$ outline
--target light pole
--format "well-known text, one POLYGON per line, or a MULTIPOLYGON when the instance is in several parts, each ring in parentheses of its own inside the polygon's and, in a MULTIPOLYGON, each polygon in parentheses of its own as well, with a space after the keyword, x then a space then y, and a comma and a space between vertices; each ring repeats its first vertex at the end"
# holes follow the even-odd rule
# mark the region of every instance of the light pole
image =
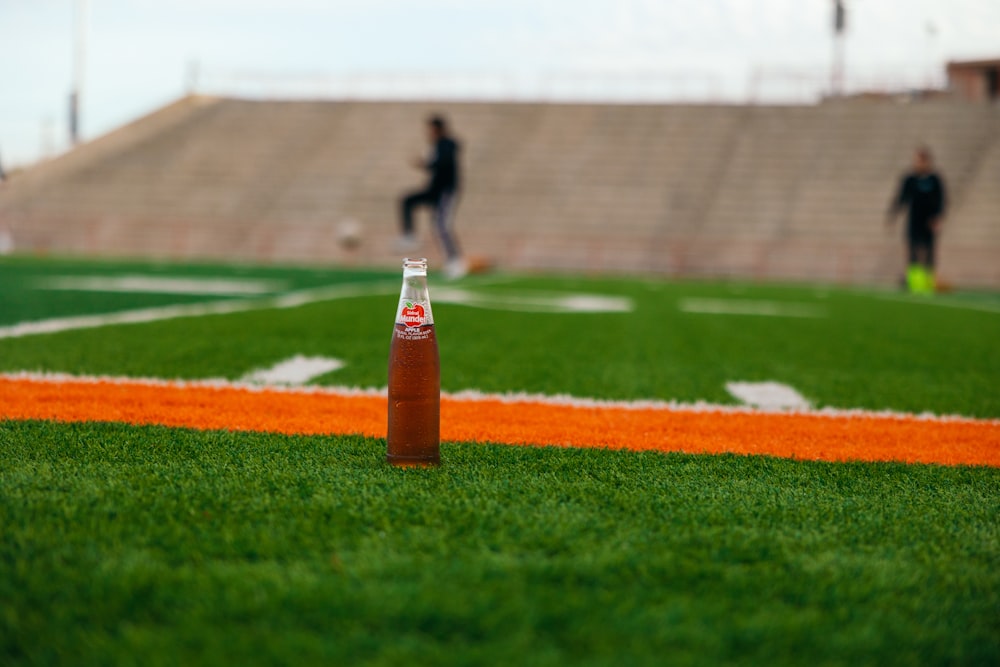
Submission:
POLYGON ((85 72, 86 38, 88 0, 77 0, 75 14, 75 38, 73 64, 73 79, 72 88, 69 99, 69 137, 72 145, 77 145, 80 140, 81 131, 80 116, 80 110, 84 85, 85 72))
POLYGON ((838 97, 844 93, 844 36, 846 25, 846 9, 842 0, 834 0, 834 23, 833 58, 831 72, 831 92, 833 96, 838 97))
POLYGON ((926 80, 925 87, 929 92, 936 87, 938 71, 936 67, 936 58, 935 39, 937 35, 937 26, 933 21, 928 20, 925 25, 927 61, 925 74, 926 80))

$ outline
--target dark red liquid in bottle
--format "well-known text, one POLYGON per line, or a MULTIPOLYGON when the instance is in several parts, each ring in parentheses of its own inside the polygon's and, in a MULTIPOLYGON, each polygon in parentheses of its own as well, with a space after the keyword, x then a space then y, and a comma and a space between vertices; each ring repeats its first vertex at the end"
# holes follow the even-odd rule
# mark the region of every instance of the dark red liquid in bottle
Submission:
POLYGON ((399 465, 436 465, 440 463, 440 368, 438 348, 433 325, 418 328, 417 332, 402 325, 395 325, 390 352, 388 394, 388 434, 387 461, 399 465))
POLYGON ((437 342, 426 284, 426 261, 421 272, 420 267, 412 267, 408 264, 420 260, 407 260, 404 264, 404 284, 390 348, 388 375, 388 407, 387 462, 401 466, 431 466, 440 464, 440 362, 437 342))

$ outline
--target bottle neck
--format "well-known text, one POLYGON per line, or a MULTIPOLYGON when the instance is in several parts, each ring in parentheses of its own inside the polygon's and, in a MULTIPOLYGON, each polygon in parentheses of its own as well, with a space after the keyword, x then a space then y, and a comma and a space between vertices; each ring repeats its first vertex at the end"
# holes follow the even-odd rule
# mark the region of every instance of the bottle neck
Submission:
POLYGON ((420 300, 428 300, 427 281, 427 260, 423 258, 416 259, 406 258, 403 263, 403 283, 401 297, 420 300))
POLYGON ((413 275, 409 276, 404 276, 400 298, 421 301, 429 301, 429 296, 426 275, 413 275))
POLYGON ((427 268, 426 259, 412 260, 407 258, 403 265, 403 280, 396 320, 397 324, 404 324, 408 326, 421 326, 433 324, 433 319, 427 282, 427 268))

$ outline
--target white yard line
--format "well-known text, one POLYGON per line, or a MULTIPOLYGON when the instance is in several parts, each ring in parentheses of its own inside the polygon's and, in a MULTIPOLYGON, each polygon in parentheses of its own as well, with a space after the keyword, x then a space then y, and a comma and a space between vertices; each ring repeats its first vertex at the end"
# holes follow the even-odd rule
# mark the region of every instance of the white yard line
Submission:
POLYGON ((321 301, 393 293, 400 288, 396 281, 359 285, 349 284, 299 290, 278 296, 239 300, 228 300, 147 308, 94 315, 85 315, 26 322, 0 327, 0 339, 35 335, 124 324, 145 323, 187 317, 228 314, 275 308, 291 308, 321 301))
POLYGON ((443 287, 432 290, 432 301, 436 303, 450 303, 485 309, 526 312, 569 313, 603 313, 630 312, 635 309, 632 300, 626 297, 600 295, 581 293, 562 293, 540 292, 526 290, 514 292, 476 292, 458 288, 443 287))
MULTIPOLYGON (((793 409, 761 408, 710 403, 703 401, 687 402, 649 399, 627 400, 613 400, 572 396, 567 394, 546 395, 523 392, 488 393, 473 388, 456 392, 442 392, 442 397, 456 401, 477 402, 526 403, 585 408, 612 408, 634 410, 652 410, 733 414, 785 414, 837 418, 854 418, 981 423, 1000 426, 1000 419, 987 419, 956 415, 938 415, 929 412, 909 413, 890 410, 848 409, 830 407, 793 409)), ((170 387, 194 387, 241 390, 255 392, 270 391, 295 394, 317 394, 335 396, 387 396, 386 387, 307 386, 267 385, 216 378, 194 380, 126 377, 120 376, 80 375, 60 373, 20 371, 16 372, 0 372, 0 380, 23 380, 52 383, 107 383, 170 387)))
MULTIPOLYGON (((0 339, 13 338, 114 325, 144 323, 180 318, 228 314, 278 308, 293 308, 321 301, 398 293, 399 281, 383 281, 374 283, 338 285, 304 289, 278 295, 251 299, 215 301, 147 308, 92 315, 73 316, 26 322, 0 327, 0 339)), ((496 294, 482 293, 442 286, 432 288, 432 301, 501 310, 562 313, 625 312, 632 309, 632 300, 620 297, 575 293, 560 294, 540 293, 529 290, 496 294)), ((503 279, 479 280, 478 285, 503 282, 503 279)))
POLYGON ((196 278, 144 275, 143 274, 112 276, 54 276, 37 279, 32 286, 38 289, 72 291, 116 292, 233 296, 254 296, 280 292, 286 290, 287 282, 274 280, 207 277, 196 278))
POLYGON ((917 296, 895 293, 863 292, 863 294, 882 300, 917 305, 924 305, 982 312, 1000 314, 1000 304, 970 302, 953 299, 943 295, 917 296))
POLYGON ((784 317, 818 318, 827 317, 826 309, 812 304, 774 301, 734 299, 702 298, 682 298, 678 303, 678 308, 681 312, 704 314, 738 315, 784 317))

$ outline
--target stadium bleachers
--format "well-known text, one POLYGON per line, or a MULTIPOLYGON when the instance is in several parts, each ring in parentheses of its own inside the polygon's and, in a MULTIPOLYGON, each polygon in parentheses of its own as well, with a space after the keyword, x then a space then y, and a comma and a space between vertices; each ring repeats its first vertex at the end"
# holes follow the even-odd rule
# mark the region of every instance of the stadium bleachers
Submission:
MULTIPOLYGON (((21 251, 141 256, 390 265, 400 259, 392 250, 399 195, 424 179, 407 162, 425 149, 423 119, 431 111, 444 110, 464 144, 465 187, 458 217, 458 231, 467 251, 507 268, 802 279, 867 283, 896 281, 902 265, 901 231, 884 229, 884 210, 916 143, 931 145, 950 188, 952 206, 940 251, 943 279, 960 286, 1000 286, 1000 230, 1000 109, 942 100, 908 103, 846 99, 807 107, 588 104, 252 101, 191 96, 22 174, 0 196, 0 226, 9 227, 21 251), (355 250, 339 244, 338 229, 348 219, 362 224, 362 243, 355 250)), ((420 227, 430 257, 440 258, 423 218, 420 227)))

